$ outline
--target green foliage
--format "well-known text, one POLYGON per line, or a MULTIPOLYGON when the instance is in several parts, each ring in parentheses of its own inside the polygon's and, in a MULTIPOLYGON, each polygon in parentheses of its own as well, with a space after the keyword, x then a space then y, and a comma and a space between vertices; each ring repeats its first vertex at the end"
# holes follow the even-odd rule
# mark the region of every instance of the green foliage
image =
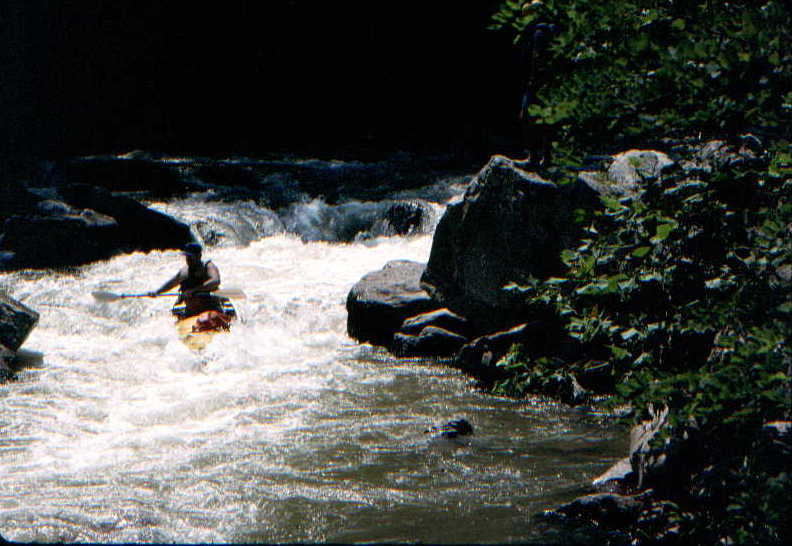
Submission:
POLYGON ((540 123, 555 125, 559 130, 559 140, 567 145, 599 143, 606 132, 614 139, 663 134, 678 130, 726 131, 751 125, 787 128, 792 106, 792 21, 786 0, 755 1, 607 0, 545 0, 543 10, 522 14, 519 1, 503 1, 490 27, 519 35, 537 18, 552 19, 560 28, 545 62, 551 76, 539 93, 539 102, 530 108, 540 123))
POLYGON ((543 60, 546 75, 528 112, 539 123, 556 128, 556 158, 568 162, 606 143, 613 148, 663 137, 695 134, 726 135, 754 130, 777 139, 762 162, 715 168, 713 172, 690 177, 681 172, 642 181, 640 195, 622 199, 604 197, 601 211, 574 215, 585 232, 578 246, 561 252, 565 275, 512 287, 524 296, 527 310, 561 324, 558 347, 549 354, 533 354, 525 347, 516 348, 499 363, 509 375, 495 387, 502 394, 546 393, 556 377, 572 374, 582 381, 589 370, 608 370, 612 380, 596 384, 611 391, 613 406, 632 405, 637 419, 645 418, 647 408, 668 407, 671 428, 699 430, 702 452, 709 454, 711 466, 696 477, 694 500, 656 503, 644 511, 634 536, 638 542, 719 543, 784 543, 792 540, 788 518, 792 487, 789 473, 770 472, 758 458, 761 424, 792 417, 792 351, 788 344, 792 327, 792 202, 792 149, 789 144, 792 108, 792 22, 787 0, 695 0, 546 0, 538 9, 522 10, 522 2, 506 0, 492 19, 492 29, 512 33, 516 44, 533 22, 553 22, 560 28, 543 60))
POLYGON ((625 199, 603 198, 603 208, 587 217, 583 237, 576 248, 563 251, 560 257, 567 268, 565 276, 532 280, 529 286, 520 287, 528 308, 554 315, 563 326, 562 336, 575 343, 576 350, 537 357, 518 347, 498 364, 512 374, 496 387, 501 394, 545 393, 553 377, 607 365, 615 384, 613 406, 631 405, 640 419, 647 408, 668 406, 671 427, 694 427, 703 432, 703 441, 714 459, 730 471, 727 492, 722 494, 735 509, 711 504, 694 518, 688 513, 677 513, 682 530, 697 541, 706 526, 734 539, 749 537, 778 540, 769 498, 776 478, 743 461, 754 449, 763 422, 790 418, 792 352, 788 343, 792 329, 792 249, 790 242, 792 179, 789 175, 789 145, 781 141, 763 166, 736 166, 691 178, 682 172, 643 181, 640 195, 625 199), (734 493, 752 480, 756 495, 739 499, 734 493))

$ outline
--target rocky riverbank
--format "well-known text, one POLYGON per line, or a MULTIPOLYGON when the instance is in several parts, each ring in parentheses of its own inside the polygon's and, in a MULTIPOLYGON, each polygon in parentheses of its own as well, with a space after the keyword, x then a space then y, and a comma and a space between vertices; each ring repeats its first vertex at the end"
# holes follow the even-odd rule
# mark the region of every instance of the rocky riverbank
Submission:
MULTIPOLYGON (((578 219, 610 215, 625 209, 624 203, 638 202, 651 183, 666 177, 682 181, 666 190, 667 196, 716 179, 727 193, 723 199, 737 208, 760 202, 752 185, 764 181, 739 174, 755 168, 767 170, 770 158, 762 142, 750 134, 732 140, 671 142, 665 151, 631 150, 603 159, 598 168, 582 169, 571 183, 560 185, 524 168, 521 163, 502 156, 493 157, 471 183, 462 201, 449 206, 437 229, 428 264, 391 262, 381 271, 366 275, 352 290, 347 301, 350 336, 388 348, 394 355, 440 357, 479 379, 486 386, 512 381, 523 391, 545 393, 572 404, 614 394, 619 380, 609 346, 598 348, 591 336, 579 335, 547 301, 537 301, 535 286, 565 283, 567 249, 588 248, 599 233, 578 219), (541 362, 583 362, 565 370, 541 362), (522 362, 539 362, 533 370, 522 362), (739 183, 731 182, 731 176, 743 176, 739 183), (526 372, 538 375, 534 382, 526 372)), ((593 525, 608 541, 628 542, 638 536, 670 543, 695 531, 680 531, 698 501, 717 514, 722 498, 712 499, 715 476, 732 473, 730 449, 710 449, 715 426, 693 421, 684 426, 670 420, 667 408, 637 408, 639 414, 649 411, 651 418, 633 427, 630 454, 591 484, 592 494, 558 508, 548 516, 593 525)), ((745 454, 762 462, 755 470, 769 479, 784 482, 792 450, 789 420, 748 424, 753 449, 745 454)), ((703 270, 720 251, 716 242, 702 245, 712 235, 698 230, 687 234, 692 260, 687 259, 686 291, 704 283, 703 270), (695 251, 702 254, 702 266, 697 264, 695 251)), ((713 336, 692 331, 673 342, 672 365, 684 367, 686 358, 695 361, 718 349, 713 336)), ((669 305, 656 290, 644 289, 633 304, 657 309, 669 305)), ((789 290, 789 267, 781 258, 772 274, 780 294, 789 290)), ((667 228, 655 220, 654 245, 660 245, 676 224, 667 219, 667 228)), ((609 294, 610 284, 582 286, 578 294, 609 294)), ((738 486, 723 481, 722 499, 732 495, 738 486)), ((634 257, 642 257, 651 247, 628 248, 634 257)), ((634 329, 621 334, 626 341, 639 332, 634 329)), ((613 282, 628 281, 624 274, 613 282)))

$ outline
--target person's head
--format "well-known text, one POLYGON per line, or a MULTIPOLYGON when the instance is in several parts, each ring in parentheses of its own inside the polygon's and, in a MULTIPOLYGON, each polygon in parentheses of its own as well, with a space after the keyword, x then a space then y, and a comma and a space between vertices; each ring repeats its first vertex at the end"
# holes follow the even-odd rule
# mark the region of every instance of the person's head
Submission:
POLYGON ((201 258, 202 254, 202 248, 200 244, 193 242, 194 243, 189 243, 184 246, 182 253, 187 261, 188 264, 200 263, 201 258))

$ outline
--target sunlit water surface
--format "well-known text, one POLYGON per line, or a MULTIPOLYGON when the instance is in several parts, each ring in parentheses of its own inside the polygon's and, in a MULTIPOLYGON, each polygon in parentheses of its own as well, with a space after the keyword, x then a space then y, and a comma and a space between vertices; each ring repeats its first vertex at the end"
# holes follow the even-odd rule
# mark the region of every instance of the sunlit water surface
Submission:
POLYGON ((64 273, 19 272, 0 276, 0 287, 42 314, 24 347, 44 358, 19 372, 19 380, 0 386, 0 534, 17 541, 118 542, 398 542, 471 543, 563 540, 532 516, 578 495, 586 484, 624 452, 622 435, 585 410, 566 408, 540 399, 516 401, 488 396, 457 370, 429 360, 396 360, 380 349, 358 344, 346 336, 345 296, 358 278, 394 259, 427 260, 431 235, 383 238, 347 244, 302 241, 295 236, 282 234, 259 239, 244 247, 215 247, 207 253, 221 268, 224 286, 243 288, 248 298, 236 302, 241 320, 200 354, 190 352, 176 337, 168 298, 144 298, 97 304, 90 291, 142 292, 154 289, 175 272, 183 259, 174 251, 127 255, 64 273), (471 441, 459 445, 433 439, 425 429, 464 416, 476 427, 471 441))

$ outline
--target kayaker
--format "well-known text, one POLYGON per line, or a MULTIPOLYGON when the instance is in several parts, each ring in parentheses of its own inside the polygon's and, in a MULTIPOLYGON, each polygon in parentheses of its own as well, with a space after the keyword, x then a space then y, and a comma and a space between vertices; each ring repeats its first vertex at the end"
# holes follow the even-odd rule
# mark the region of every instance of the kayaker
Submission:
POLYGON ((216 265, 210 261, 202 262, 202 246, 197 243, 187 243, 182 252, 186 260, 186 266, 180 269, 178 273, 155 291, 149 292, 148 296, 153 297, 170 290, 178 285, 180 294, 177 304, 184 302, 185 306, 183 316, 193 316, 208 310, 215 310, 222 311, 222 300, 210 294, 220 286, 220 273, 216 265))

